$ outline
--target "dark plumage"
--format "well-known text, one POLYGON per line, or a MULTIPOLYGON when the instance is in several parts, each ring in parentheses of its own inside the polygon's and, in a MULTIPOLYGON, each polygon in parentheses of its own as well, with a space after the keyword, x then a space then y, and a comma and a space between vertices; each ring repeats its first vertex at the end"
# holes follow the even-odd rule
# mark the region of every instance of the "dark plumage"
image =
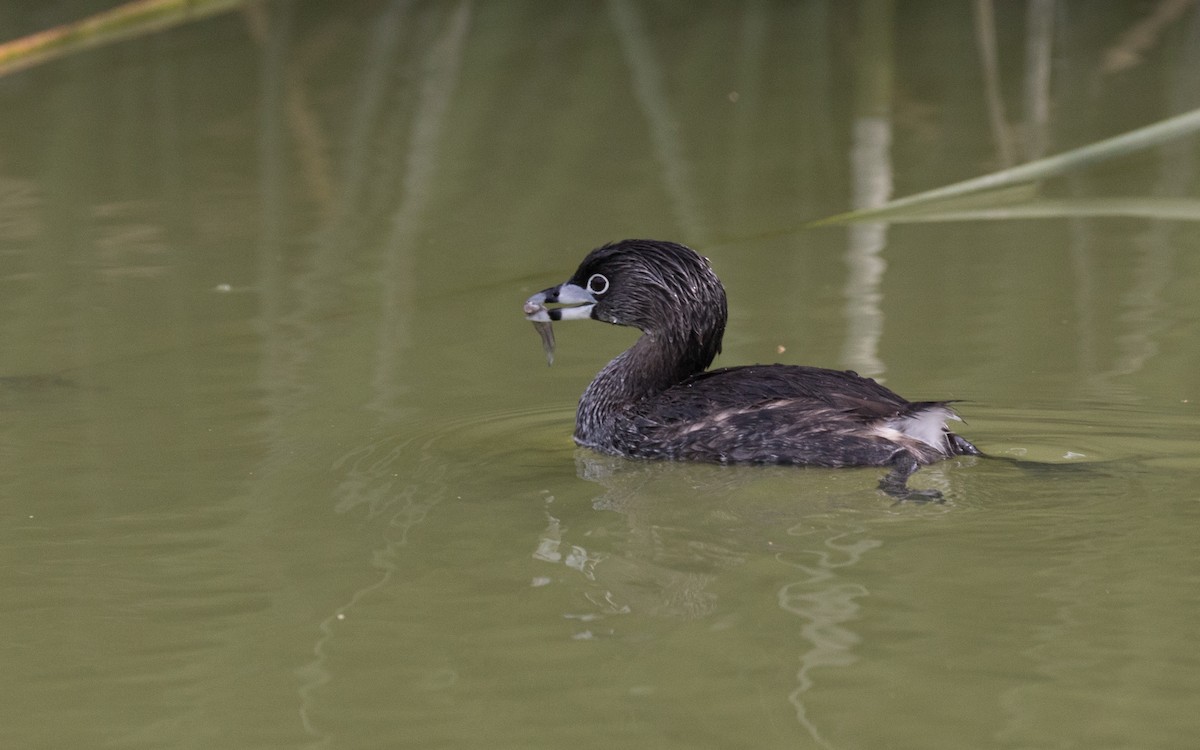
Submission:
POLYGON ((980 455, 975 446, 946 428, 946 420, 958 418, 945 402, 910 402, 874 381, 851 372, 792 365, 757 365, 706 370, 720 349, 727 317, 726 293, 707 260, 683 245, 651 240, 625 240, 592 250, 569 281, 538 293, 525 302, 526 317, 538 325, 550 355, 554 344, 550 321, 589 318, 640 329, 644 336, 603 368, 582 395, 577 412, 575 442, 605 453, 641 458, 825 466, 887 466, 893 468, 880 486, 897 497, 912 494, 905 485, 907 477, 920 466, 955 455, 980 455))

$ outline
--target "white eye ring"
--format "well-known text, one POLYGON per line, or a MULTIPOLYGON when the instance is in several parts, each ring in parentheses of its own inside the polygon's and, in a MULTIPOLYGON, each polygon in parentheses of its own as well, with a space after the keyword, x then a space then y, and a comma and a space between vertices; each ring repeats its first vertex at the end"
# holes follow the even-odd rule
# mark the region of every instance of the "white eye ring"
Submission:
POLYGON ((592 275, 587 282, 587 290, 593 294, 597 295, 601 295, 608 291, 609 287, 609 280, 603 275, 598 273, 592 275))

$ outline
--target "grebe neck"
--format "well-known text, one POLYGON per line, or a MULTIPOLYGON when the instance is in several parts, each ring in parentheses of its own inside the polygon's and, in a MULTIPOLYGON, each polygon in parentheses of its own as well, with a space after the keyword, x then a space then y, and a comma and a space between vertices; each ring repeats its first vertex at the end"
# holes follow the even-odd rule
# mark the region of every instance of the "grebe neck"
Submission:
POLYGON ((630 410, 643 401, 654 398, 667 389, 706 369, 720 347, 719 333, 715 345, 694 339, 647 331, 627 350, 615 358, 602 369, 583 393, 577 411, 575 438, 579 444, 591 447, 600 447, 604 437, 612 435, 619 421, 628 417, 630 410))

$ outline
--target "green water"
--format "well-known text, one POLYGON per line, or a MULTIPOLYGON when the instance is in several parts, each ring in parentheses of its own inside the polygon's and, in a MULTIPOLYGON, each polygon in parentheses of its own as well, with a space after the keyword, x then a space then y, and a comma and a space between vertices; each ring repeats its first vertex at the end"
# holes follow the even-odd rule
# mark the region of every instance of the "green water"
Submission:
MULTIPOLYGON (((1101 217, 797 230, 806 221, 892 196, 962 180, 1002 166, 989 122, 971 4, 917 3, 273 3, 61 60, 0 82, 0 747, 1182 748, 1195 743, 1200 682, 1200 244, 1195 223, 1101 217), (635 335, 593 322, 560 325, 556 366, 548 368, 520 304, 532 292, 565 279, 590 247, 630 235, 687 241, 706 253, 729 290, 731 319, 720 364, 774 361, 858 368, 914 399, 959 398, 964 434, 988 453, 1057 466, 966 458, 923 469, 912 484, 943 491, 945 504, 896 504, 874 489, 880 472, 632 463, 590 454, 571 445, 574 402, 595 371, 635 335)), ((1200 11, 1168 23, 1133 68, 1105 74, 1102 59, 1149 7, 1052 3, 1053 33, 1039 38, 1023 4, 997 4, 1001 97, 1013 123, 1046 104, 1047 121, 1014 130, 1018 158, 1066 150, 1200 105, 1200 11), (1026 49, 1050 51, 1049 90, 1040 100, 1026 49)), ((1197 141, 1190 139, 1043 186, 1049 198, 1197 197, 1197 141)), ((0 10, 6 35, 16 36, 93 11, 96 4, 60 2, 0 10)))

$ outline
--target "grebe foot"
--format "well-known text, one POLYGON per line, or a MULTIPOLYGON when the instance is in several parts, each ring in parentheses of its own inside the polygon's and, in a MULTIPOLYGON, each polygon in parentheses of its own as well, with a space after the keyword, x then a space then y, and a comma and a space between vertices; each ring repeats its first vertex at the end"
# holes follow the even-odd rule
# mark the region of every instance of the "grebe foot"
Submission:
POLYGON ((898 502, 908 501, 925 502, 944 502, 943 494, 935 489, 914 489, 907 486, 907 479, 918 470, 919 465, 913 456, 906 452, 902 452, 893 460, 892 468, 879 482, 879 489, 898 502))

